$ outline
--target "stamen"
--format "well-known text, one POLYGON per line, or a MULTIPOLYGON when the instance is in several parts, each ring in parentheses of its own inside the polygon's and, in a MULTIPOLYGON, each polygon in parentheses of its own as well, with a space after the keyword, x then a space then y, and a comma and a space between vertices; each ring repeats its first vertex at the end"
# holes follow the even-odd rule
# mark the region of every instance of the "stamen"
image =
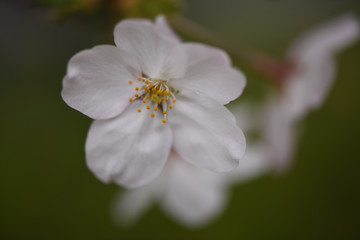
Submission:
POLYGON ((146 103, 146 100, 144 99, 141 101, 144 103, 146 103))
POLYGON ((145 107, 147 108, 145 109, 148 109, 149 111, 150 107, 149 105, 145 107))
POLYGON ((168 109, 172 109, 172 105, 167 106, 170 108, 168 109))
POLYGON ((133 95, 137 98, 140 96, 137 94, 133 95))
POLYGON ((163 114, 167 114, 167 111, 165 110, 163 110, 163 114))
POLYGON ((153 113, 151 113, 150 116, 153 117, 156 115, 153 113))
POLYGON ((167 122, 166 119, 162 119, 162 123, 166 123, 167 122))
POLYGON ((154 107, 153 110, 156 111, 157 111, 157 107, 154 107))
POLYGON ((130 80, 128 83, 131 85, 133 82, 130 80))
POLYGON ((133 102, 133 99, 131 98, 129 98, 129 102, 133 102))
POLYGON ((140 107, 138 110, 137 108, 137 112, 141 112, 141 111, 140 107))
POLYGON ((135 90, 138 91, 139 89, 139 87, 136 87, 135 90))
POLYGON ((139 76, 137 80, 140 81, 143 79, 140 77, 139 76))

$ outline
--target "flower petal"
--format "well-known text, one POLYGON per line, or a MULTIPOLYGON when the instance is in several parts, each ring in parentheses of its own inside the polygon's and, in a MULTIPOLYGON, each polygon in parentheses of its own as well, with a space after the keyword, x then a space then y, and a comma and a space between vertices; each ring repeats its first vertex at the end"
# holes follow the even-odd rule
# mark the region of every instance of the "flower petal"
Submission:
POLYGON ((351 14, 347 14, 336 19, 328 22, 322 25, 317 27, 310 31, 306 33, 295 42, 289 53, 290 58, 296 57, 297 58, 310 58, 323 54, 333 54, 349 45, 359 38, 360 26, 357 18, 351 14))
POLYGON ((287 82, 282 100, 280 104, 284 105, 285 111, 292 116, 293 119, 298 119, 302 117, 310 110, 318 108, 324 101, 333 83, 335 74, 335 64, 333 58, 327 55, 323 55, 304 62, 299 62, 298 68, 289 78, 287 82))
POLYGON ((165 16, 163 15, 158 15, 155 20, 155 26, 158 32, 163 36, 169 37, 169 39, 178 43, 182 42, 181 41, 180 37, 174 32, 168 24, 165 16))
POLYGON ((137 78, 140 74, 140 69, 135 60, 125 52, 113 46, 105 46, 97 46, 90 50, 85 50, 75 55, 69 62, 66 75, 63 81, 62 97, 67 104, 94 119, 106 119, 111 118, 121 113, 129 103, 128 99, 134 93, 133 86, 130 86, 128 82, 137 78))
POLYGON ((162 199, 162 207, 172 216, 183 224, 194 227, 206 224, 221 213, 225 205, 227 197, 227 193, 222 181, 222 175, 198 168, 185 162, 179 155, 173 152, 169 158, 171 165, 169 169, 170 172, 168 182, 168 188, 162 199))
POLYGON ((146 184, 152 181, 160 173, 164 166, 168 157, 172 142, 172 135, 170 129, 167 124, 162 124, 159 115, 153 119, 144 111, 138 113, 136 109, 140 107, 140 101, 136 101, 131 104, 119 117, 108 120, 98 120, 93 123, 89 131, 86 144, 86 154, 88 166, 98 178, 105 182, 113 181, 120 185, 130 188, 135 188, 146 184))
POLYGON ((227 54, 223 51, 219 49, 202 44, 189 43, 191 44, 183 44, 188 60, 186 73, 184 77, 172 81, 171 84, 176 89, 189 89, 204 94, 213 99, 223 104, 226 104, 240 96, 246 84, 244 75, 238 70, 230 66, 231 62, 227 54))
POLYGON ((145 186, 140 188, 133 190, 122 191, 116 198, 114 202, 111 210, 111 214, 114 220, 117 224, 128 225, 132 224, 149 208, 153 201, 153 191, 152 187, 145 186))
POLYGON ((186 58, 184 53, 181 48, 181 45, 171 40, 167 37, 161 35, 152 22, 145 20, 134 19, 130 20, 124 20, 117 24, 114 34, 116 46, 135 56, 138 60, 141 66, 143 73, 152 78, 158 78, 166 80, 182 77, 184 75, 186 58))
POLYGON ((265 126, 264 133, 264 137, 267 144, 268 150, 268 157, 274 164, 277 169, 281 171, 288 169, 292 161, 294 151, 297 139, 297 135, 296 122, 291 114, 293 114, 283 107, 282 103, 278 103, 278 99, 270 98, 268 101, 265 111, 265 117, 267 120, 265 126))
POLYGON ((217 172, 224 172, 232 170, 237 166, 240 159, 243 155, 245 150, 245 138, 241 129, 237 127, 232 114, 222 105, 213 100, 198 94, 183 91, 178 94, 178 100, 174 106, 174 110, 169 117, 169 123, 171 123, 174 135, 174 150, 183 158, 187 161, 201 168, 205 168, 217 172))

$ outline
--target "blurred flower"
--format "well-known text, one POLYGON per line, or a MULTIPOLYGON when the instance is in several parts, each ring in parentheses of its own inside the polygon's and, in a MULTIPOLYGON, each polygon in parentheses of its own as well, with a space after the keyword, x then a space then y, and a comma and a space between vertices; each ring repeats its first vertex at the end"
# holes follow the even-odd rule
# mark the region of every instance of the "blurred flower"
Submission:
POLYGON ((310 31, 299 38, 293 45, 288 52, 286 59, 287 62, 293 63, 293 68, 289 71, 283 84, 283 94, 279 99, 290 116, 294 118, 300 118, 310 110, 317 108, 322 104, 332 85, 335 75, 335 70, 334 55, 354 42, 359 36, 359 22, 354 16, 349 14, 326 23, 310 31))
POLYGON ((291 66, 283 76, 281 90, 278 94, 274 94, 270 96, 266 105, 264 114, 265 124, 265 138, 269 145, 269 157, 275 161, 277 167, 281 169, 286 169, 290 163, 291 157, 294 150, 297 137, 297 124, 309 111, 320 107, 329 91, 333 82, 335 75, 334 55, 358 39, 359 35, 359 24, 357 19, 351 15, 346 15, 326 23, 316 28, 302 36, 293 45, 290 49, 286 58, 287 66, 291 66))
POLYGON ((67 104, 95 120, 89 131, 86 144, 87 164, 99 179, 105 182, 112 181, 129 188, 139 187, 148 183, 158 176, 165 165, 171 148, 185 160, 198 167, 220 172, 234 170, 245 151, 245 139, 241 130, 237 127, 232 114, 223 106, 240 95, 245 85, 245 78, 240 72, 232 67, 230 59, 224 51, 198 43, 182 43, 168 26, 164 18, 159 16, 154 24, 147 20, 134 19, 121 21, 115 28, 115 40, 116 46, 104 45, 80 52, 70 60, 63 83, 62 97, 67 104))
POLYGON ((260 147, 248 147, 245 156, 240 161, 238 168, 232 174, 221 174, 198 168, 188 163, 173 151, 170 155, 165 168, 161 175, 148 185, 134 190, 126 190, 120 193, 115 200, 112 208, 111 213, 115 221, 123 225, 134 223, 153 203, 158 202, 163 210, 169 215, 182 224, 191 227, 201 227, 209 223, 222 213, 227 203, 229 192, 229 188, 234 181, 241 182, 249 180, 263 172, 266 168, 266 156, 260 147))

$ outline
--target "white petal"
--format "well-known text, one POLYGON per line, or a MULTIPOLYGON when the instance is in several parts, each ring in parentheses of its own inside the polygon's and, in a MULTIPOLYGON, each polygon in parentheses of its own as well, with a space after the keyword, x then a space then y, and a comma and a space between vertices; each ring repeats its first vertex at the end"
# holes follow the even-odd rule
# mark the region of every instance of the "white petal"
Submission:
POLYGON ((236 69, 230 66, 231 62, 227 54, 222 50, 202 44, 190 43, 192 44, 183 44, 188 60, 186 73, 183 78, 174 80, 171 83, 175 89, 189 89, 204 94, 213 99, 223 104, 226 104, 240 96, 246 84, 244 75, 236 69))
POLYGON ((141 66, 143 73, 153 78, 158 78, 166 80, 182 77, 185 71, 185 62, 186 60, 185 55, 181 48, 182 46, 166 37, 161 35, 154 25, 150 21, 144 20, 137 20, 133 19, 131 20, 124 20, 117 24, 114 34, 116 46, 135 56, 138 60, 141 66))
POLYGON ((267 119, 265 127, 264 138, 267 143, 268 147, 268 155, 269 159, 275 163, 275 167, 279 170, 286 170, 290 165, 292 161, 293 155, 295 148, 297 137, 297 131, 293 117, 289 113, 287 109, 283 108, 282 104, 277 101, 277 99, 270 98, 268 104, 268 108, 266 109, 265 118, 267 119))
POLYGON ((111 214, 113 219, 117 224, 126 225, 131 225, 149 208, 153 201, 153 189, 149 186, 145 186, 135 190, 125 190, 120 193, 116 198, 111 209, 111 214))
POLYGON ((234 121, 234 116, 222 105, 213 100, 197 94, 182 92, 177 97, 178 101, 174 105, 174 111, 170 112, 169 117, 169 123, 171 123, 174 135, 174 150, 183 158, 187 161, 201 168, 205 168, 217 172, 224 172, 232 170, 237 166, 239 161, 243 155, 245 150, 245 138, 241 130, 236 125, 234 121))
POLYGON ((287 81, 283 95, 282 102, 286 111, 295 119, 298 119, 302 117, 310 110, 318 108, 324 101, 333 83, 335 74, 335 65, 331 56, 324 55, 303 62, 299 62, 298 69, 291 75, 287 81))
POLYGON ((317 27, 300 37, 298 41, 294 43, 294 44, 289 53, 289 57, 304 58, 311 58, 318 55, 325 54, 333 54, 349 45, 359 38, 360 26, 357 18, 351 14, 347 14, 336 19, 328 22, 322 25, 317 27))
POLYGON ((136 109, 140 106, 140 101, 135 101, 119 116, 113 119, 107 120, 98 120, 93 123, 89 131, 86 144, 86 149, 87 163, 89 167, 95 174, 100 179, 105 182, 113 181, 120 185, 130 188, 135 188, 146 184, 152 181, 162 170, 167 160, 172 142, 172 136, 168 125, 161 123, 161 119, 157 116, 153 120, 145 109, 139 114, 136 109))
POLYGON ((222 181, 222 176, 196 167, 187 163, 179 156, 174 153, 170 155, 170 160, 172 165, 169 170, 172 174, 169 174, 168 187, 164 197, 162 199, 162 205, 165 211, 166 211, 177 220, 188 226, 195 227, 206 224, 220 214, 224 207, 227 197, 227 193, 222 181))
POLYGON ((125 52, 120 50, 113 46, 97 46, 90 50, 83 51, 75 55, 69 62, 67 70, 67 74, 63 81, 63 85, 62 96, 65 102, 70 106, 95 119, 106 119, 111 118, 121 113, 129 103, 127 99, 134 94, 134 86, 129 85, 129 80, 135 80, 140 74, 140 69, 135 60, 125 52))
POLYGON ((166 19, 164 15, 158 15, 155 20, 155 26, 158 31, 162 36, 170 38, 173 41, 180 43, 181 41, 180 37, 174 32, 168 24, 166 19))
POLYGON ((244 157, 240 160, 239 165, 234 171, 224 176, 231 182, 239 182, 243 183, 251 180, 268 171, 272 169, 274 165, 270 156, 269 155, 269 149, 267 145, 268 144, 260 143, 250 145, 248 144, 244 157))

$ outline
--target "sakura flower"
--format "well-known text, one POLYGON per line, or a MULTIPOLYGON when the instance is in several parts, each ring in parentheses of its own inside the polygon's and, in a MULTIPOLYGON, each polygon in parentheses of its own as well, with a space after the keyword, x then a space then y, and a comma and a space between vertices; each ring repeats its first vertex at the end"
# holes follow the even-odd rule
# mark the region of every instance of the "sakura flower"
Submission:
POLYGON ((221 174, 198 168, 188 163, 173 151, 170 155, 166 167, 159 177, 149 184, 140 188, 133 190, 127 190, 119 194, 115 200, 112 208, 111 213, 115 221, 121 224, 133 224, 153 203, 158 203, 163 210, 171 217, 180 223, 190 227, 201 227, 211 222, 223 212, 228 200, 229 192, 229 188, 234 181, 242 183, 251 179, 264 171, 266 166, 265 162, 266 156, 260 147, 248 147, 245 156, 241 159, 238 167, 234 172, 226 174, 221 174))
POLYGON ((223 106, 240 95, 245 85, 244 75, 232 67, 228 55, 219 49, 198 43, 182 43, 169 27, 163 17, 159 16, 154 23, 141 19, 124 20, 117 24, 114 33, 116 46, 104 45, 80 52, 70 60, 63 83, 62 97, 67 104, 95 120, 90 128, 86 143, 86 156, 88 166, 102 182, 113 182, 129 188, 134 188, 147 184, 159 175, 166 163, 171 149, 188 162, 198 167, 218 172, 226 172, 234 169, 244 153, 245 141, 242 131, 236 126, 233 115, 223 106))
POLYGON ((288 73, 284 80, 283 96, 279 99, 284 106, 291 117, 300 118, 310 110, 318 108, 322 104, 332 85, 335 75, 335 64, 334 57, 336 53, 344 49, 359 38, 359 22, 353 15, 348 14, 317 27, 300 37, 293 45, 287 53, 286 61, 294 66, 288 73))
POLYGON ((269 146, 269 157, 275 161, 277 168, 286 169, 290 163, 291 157, 295 148, 298 132, 298 123, 309 111, 320 107, 328 93, 334 80, 335 74, 335 64, 334 58, 335 54, 351 44, 359 38, 359 24, 356 18, 351 15, 345 15, 316 28, 299 38, 290 49, 286 60, 294 64, 283 80, 283 87, 278 95, 274 94, 270 96, 264 108, 264 114, 263 119, 266 119, 264 132, 264 136, 269 146))

